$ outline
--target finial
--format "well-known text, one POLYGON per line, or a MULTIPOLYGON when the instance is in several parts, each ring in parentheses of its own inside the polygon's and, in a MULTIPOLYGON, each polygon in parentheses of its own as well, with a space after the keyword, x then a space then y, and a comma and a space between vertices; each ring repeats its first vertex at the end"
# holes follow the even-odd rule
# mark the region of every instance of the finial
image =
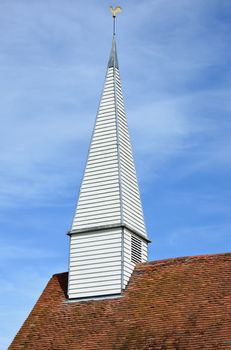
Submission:
POLYGON ((111 7, 110 5, 110 10, 112 14, 113 17, 116 17, 117 13, 121 12, 122 10, 123 9, 119 6, 117 6, 113 9, 112 5, 111 7))
POLYGON ((114 9, 111 5, 110 8, 110 10, 112 14, 113 18, 113 36, 115 36, 115 19, 118 12, 119 14, 122 10, 123 9, 119 6, 116 6, 114 9))

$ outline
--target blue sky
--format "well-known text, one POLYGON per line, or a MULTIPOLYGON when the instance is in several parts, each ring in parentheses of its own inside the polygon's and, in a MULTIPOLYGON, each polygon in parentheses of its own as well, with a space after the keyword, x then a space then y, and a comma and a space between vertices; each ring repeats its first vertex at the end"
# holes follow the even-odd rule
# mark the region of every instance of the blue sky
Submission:
MULTIPOLYGON (((66 234, 70 227, 75 207, 79 187, 106 69, 111 43, 112 24, 108 8, 111 2, 87 0, 83 1, 65 0, 1 0, 0 5, 0 75, 1 117, 0 140, 0 222, 1 226, 0 245, 0 348, 5 349, 23 322, 52 274, 67 270, 68 252, 68 238, 66 234)), ((230 251, 231 213, 230 195, 231 157, 231 100, 230 96, 231 70, 231 0, 163 0, 129 1, 120 0, 124 12, 119 15, 117 25, 117 46, 127 115, 133 146, 147 227, 152 242, 149 255, 150 260, 181 256, 223 252, 230 251)))

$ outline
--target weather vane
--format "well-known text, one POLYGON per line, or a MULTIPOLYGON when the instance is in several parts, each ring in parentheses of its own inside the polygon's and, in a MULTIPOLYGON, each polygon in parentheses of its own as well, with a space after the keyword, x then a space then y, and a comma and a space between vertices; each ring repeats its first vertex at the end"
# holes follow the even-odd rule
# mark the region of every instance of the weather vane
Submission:
POLYGON ((115 21, 116 15, 122 11, 122 8, 120 6, 116 6, 114 9, 111 5, 110 7, 110 10, 112 14, 113 18, 113 34, 115 37, 115 21))

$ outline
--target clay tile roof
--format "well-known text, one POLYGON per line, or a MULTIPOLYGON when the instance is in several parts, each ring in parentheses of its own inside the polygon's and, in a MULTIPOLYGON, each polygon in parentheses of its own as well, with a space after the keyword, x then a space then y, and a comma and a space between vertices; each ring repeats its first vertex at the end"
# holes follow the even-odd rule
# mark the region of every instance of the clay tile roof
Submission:
POLYGON ((66 295, 68 273, 55 274, 49 282, 35 306, 9 348, 11 350, 27 349, 34 350, 125 350, 144 350, 153 349, 157 350, 224 349, 231 349, 231 254, 225 254, 178 258, 151 262, 137 265, 126 290, 121 298, 104 300, 75 302, 67 302, 66 295))

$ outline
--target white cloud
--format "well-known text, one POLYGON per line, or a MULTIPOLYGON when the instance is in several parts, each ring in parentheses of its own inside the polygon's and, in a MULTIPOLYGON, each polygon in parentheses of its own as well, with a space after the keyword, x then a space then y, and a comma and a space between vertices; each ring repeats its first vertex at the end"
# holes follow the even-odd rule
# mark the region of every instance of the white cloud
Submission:
POLYGON ((51 259, 57 258, 57 253, 54 251, 45 250, 41 248, 36 247, 23 241, 22 241, 20 246, 19 243, 15 244, 1 240, 0 243, 0 260, 1 260, 5 262, 10 261, 33 260, 37 260, 46 259, 53 258, 51 259))
POLYGON ((211 246, 212 244, 215 248, 216 243, 220 241, 222 236, 228 238, 230 234, 231 224, 222 224, 218 225, 216 224, 214 225, 209 225, 193 227, 185 227, 179 228, 175 231, 171 232, 167 238, 170 244, 171 245, 180 246, 178 245, 190 246, 191 244, 195 245, 195 241, 198 248, 203 241, 208 241, 208 235, 211 246))
POLYGON ((229 89, 218 90, 214 89, 190 93, 172 98, 163 97, 157 102, 143 105, 129 109, 128 114, 129 123, 135 146, 135 153, 143 180, 151 176, 153 182, 153 175, 158 174, 165 165, 172 161, 176 161, 172 174, 172 179, 178 179, 200 171, 202 172, 217 171, 225 167, 230 169, 230 159, 231 141, 230 136, 231 128, 231 124, 228 116, 231 105, 227 98, 229 93, 229 89))
POLYGON ((193 225, 191 222, 190 227, 186 224, 175 228, 174 230, 169 229, 168 233, 160 231, 155 236, 155 251, 151 251, 151 259, 157 260, 161 258, 166 258, 180 256, 188 256, 210 254, 215 254, 229 252, 230 250, 230 231, 231 227, 230 223, 226 223, 202 225, 193 225))

